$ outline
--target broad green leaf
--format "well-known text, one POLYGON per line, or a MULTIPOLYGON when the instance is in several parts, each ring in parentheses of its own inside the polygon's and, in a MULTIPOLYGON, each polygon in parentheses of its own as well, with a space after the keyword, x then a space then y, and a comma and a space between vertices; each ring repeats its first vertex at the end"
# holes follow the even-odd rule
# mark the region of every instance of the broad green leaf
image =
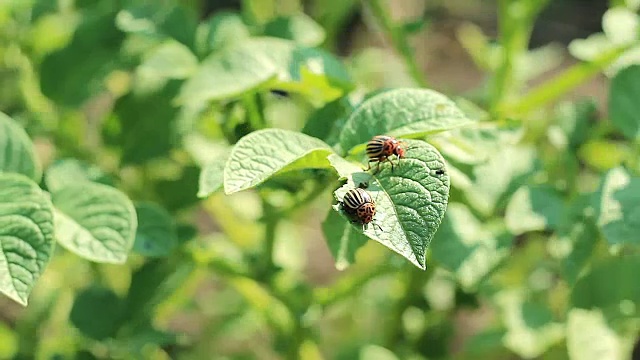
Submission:
POLYGON ((36 283, 42 274, 52 254, 55 242, 54 238, 53 209, 49 198, 33 181, 19 174, 0 173, 0 256, 0 292, 24 306, 28 305, 28 297, 36 283))
POLYGON ((638 235, 640 232, 640 178, 631 176, 627 171, 622 168, 615 168, 606 174, 603 181, 602 187, 598 193, 598 215, 597 224, 609 244, 640 244, 640 238, 638 235))
POLYGON ((74 185, 81 181, 96 182, 108 185, 114 185, 113 179, 103 172, 98 166, 83 162, 83 161, 71 158, 57 160, 47 168, 44 178, 47 188, 50 192, 54 192, 62 188, 70 185, 74 185))
POLYGON ((623 359, 622 348, 619 337, 608 325, 602 313, 597 310, 586 310, 574 308, 569 311, 567 319, 567 349, 570 360, 590 360, 613 359, 623 359))
MULTIPOLYGON (((612 315, 615 316, 624 311, 624 304, 629 303, 637 310, 640 305, 640 288, 637 284, 637 274, 640 273, 640 257, 635 255, 608 259, 593 266, 589 273, 579 279, 573 288, 571 295, 571 302, 574 307, 585 309, 599 308, 608 316, 612 315)), ((635 310, 631 313, 622 315, 633 315, 639 312, 635 310)))
POLYGON ((199 26, 197 34, 197 42, 200 52, 207 54, 212 51, 216 51, 245 39, 249 37, 250 33, 240 14, 225 11, 215 12, 213 16, 199 26))
POLYGON ((531 231, 541 231, 547 229, 555 229, 561 220, 563 208, 563 202, 559 194, 553 188, 546 186, 523 186, 513 194, 506 208, 505 219, 507 228, 515 235, 519 235, 531 231))
POLYGON ((323 103, 332 101, 340 97, 354 86, 350 76, 340 61, 331 54, 320 49, 304 47, 299 46, 292 41, 270 37, 255 37, 243 43, 243 47, 249 51, 256 52, 268 57, 277 68, 277 78, 269 84, 271 88, 301 94, 312 101, 323 103))
POLYGON ((43 94, 57 103, 65 106, 74 107, 80 106, 92 97, 106 90, 105 80, 106 76, 120 65, 119 52, 124 36, 115 26, 114 21, 115 14, 108 12, 98 12, 86 17, 76 30, 70 44, 66 47, 48 55, 42 62, 40 69, 40 84, 43 94))
POLYGON ((165 42, 156 48, 147 55, 137 70, 143 77, 169 79, 183 79, 188 77, 196 71, 198 66, 198 60, 188 47, 176 41, 170 40, 165 42))
POLYGON ((347 118, 347 116, 354 108, 349 99, 342 97, 325 105, 311 114, 307 119, 303 129, 302 133, 321 139, 331 145, 337 142, 339 133, 347 118))
POLYGON ((84 290, 77 295, 72 306, 69 318, 72 324, 86 336, 92 339, 99 340, 104 340, 108 338, 113 337, 124 319, 122 317, 124 309, 124 302, 112 290, 96 286, 92 286, 84 290))
POLYGON ((227 99, 239 96, 243 93, 256 89, 275 77, 277 69, 272 60, 258 49, 252 48, 241 42, 240 45, 226 48, 207 57, 201 64, 197 72, 191 76, 182 87, 178 100, 181 104, 192 104, 205 103, 210 101, 227 99))
POLYGON ((152 38, 169 38, 177 40, 191 49, 195 49, 195 36, 197 24, 196 13, 186 6, 170 2, 163 2, 151 1, 143 4, 141 3, 130 6, 120 11, 115 19, 115 23, 120 30, 126 32, 146 36, 152 38))
MULTIPOLYGON (((421 141, 406 140, 410 149, 392 172, 390 164, 384 164, 375 176, 362 172, 354 173, 348 183, 334 192, 336 199, 342 200, 347 191, 363 183, 369 184, 366 190, 370 193, 376 204, 376 214, 373 220, 381 229, 369 223, 364 230, 360 224, 351 225, 369 237, 401 255, 421 269, 426 269, 426 250, 432 238, 438 229, 447 208, 450 187, 449 176, 445 173, 440 175, 436 171, 445 169, 444 159, 433 146, 421 141)), ((334 206, 335 210, 343 213, 339 204, 334 206)))
POLYGON ((602 18, 602 27, 605 34, 612 43, 618 45, 623 45, 632 43, 640 38, 640 19, 636 13, 624 7, 618 6, 610 8, 606 11, 602 18))
POLYGON ((470 204, 484 215, 489 215, 500 208, 506 197, 518 188, 530 174, 534 171, 536 164, 536 152, 533 147, 525 146, 511 146, 505 144, 498 152, 491 155, 486 162, 480 165, 473 167, 472 174, 473 185, 464 190, 470 204))
POLYGON ((564 335, 564 325, 558 322, 554 321, 552 312, 546 304, 533 302, 529 301, 525 295, 526 291, 522 289, 511 289, 500 292, 496 297, 496 301, 501 309, 502 317, 508 331, 503 338, 503 345, 523 358, 535 358, 540 356, 552 346, 561 341, 564 335))
POLYGON ((333 153, 330 147, 322 141, 304 134, 282 129, 266 129, 255 131, 240 139, 233 149, 224 169, 224 185, 225 193, 229 194, 250 188, 260 184, 274 175, 293 170, 331 167, 326 157, 333 153))
POLYGON ((319 46, 325 39, 325 33, 323 28, 307 15, 303 13, 298 13, 285 17, 278 17, 273 19, 264 26, 264 35, 290 40, 304 46, 313 47, 319 46))
POLYGON ((95 262, 120 264, 125 262, 134 242, 137 225, 137 220, 134 206, 125 194, 114 188, 105 185, 88 182, 67 186, 52 193, 52 200, 56 210, 55 216, 56 236, 59 243, 69 250, 87 259, 95 262))
POLYGON ((437 263, 453 273, 464 289, 469 290, 474 290, 478 283, 508 256, 510 252, 511 238, 505 231, 500 231, 487 226, 474 217, 468 208, 459 203, 450 203, 442 223, 431 244, 432 256, 437 263))
POLYGON ((24 175, 37 182, 40 181, 42 174, 41 166, 37 158, 31 141, 24 129, 17 124, 13 119, 1 112, 0 113, 0 172, 19 173, 24 175))
POLYGON ((401 88, 384 92, 365 101, 355 110, 347 121, 340 135, 340 146, 344 152, 354 152, 364 149, 364 143, 368 142, 375 135, 385 134, 393 136, 418 137, 445 131, 472 123, 453 101, 441 94, 432 90, 422 89, 401 88), (362 145, 357 149, 352 149, 358 145, 362 145))
POLYGON ((199 181, 198 192, 197 196, 200 198, 205 198, 221 189, 224 184, 224 171, 228 156, 222 156, 204 166, 200 174, 199 181))
POLYGON ((608 105, 609 111, 609 115, 613 124, 621 131, 624 136, 633 141, 640 141, 640 104, 637 100, 640 90, 640 65, 632 65, 618 72, 611 82, 608 105))
POLYGON ((328 160, 333 168, 335 169, 338 174, 342 179, 346 178, 353 173, 362 171, 361 167, 343 158, 336 154, 332 154, 328 156, 328 160))
POLYGON ((179 91, 179 83, 173 82, 156 92, 150 93, 140 93, 132 92, 118 99, 115 104, 113 112, 116 116, 114 120, 118 123, 119 134, 112 136, 111 142, 121 148, 121 160, 123 164, 141 164, 153 159, 167 157, 175 145, 174 130, 175 120, 179 110, 171 101, 179 91))
POLYGON ((366 244, 367 238, 359 231, 355 229, 336 211, 330 211, 322 224, 323 232, 329 248, 334 258, 336 270, 344 270, 355 262, 355 254, 359 248, 366 244))
POLYGON ((133 248, 134 251, 144 256, 151 257, 157 257, 168 256, 174 249, 178 243, 176 227, 172 217, 164 208, 152 203, 139 203, 135 205, 138 223, 133 248))

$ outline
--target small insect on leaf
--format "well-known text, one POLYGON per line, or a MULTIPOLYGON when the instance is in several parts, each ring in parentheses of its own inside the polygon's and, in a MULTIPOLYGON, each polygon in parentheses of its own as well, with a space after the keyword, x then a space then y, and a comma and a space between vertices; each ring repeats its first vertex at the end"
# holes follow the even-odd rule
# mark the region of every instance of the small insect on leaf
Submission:
POLYGON ((390 162, 393 170, 394 164, 390 157, 395 155, 398 160, 405 156, 404 142, 400 141, 393 137, 386 135, 376 135, 366 144, 366 153, 369 159, 367 171, 371 169, 371 163, 377 163, 376 171, 374 173, 379 172, 381 164, 386 161, 390 162))

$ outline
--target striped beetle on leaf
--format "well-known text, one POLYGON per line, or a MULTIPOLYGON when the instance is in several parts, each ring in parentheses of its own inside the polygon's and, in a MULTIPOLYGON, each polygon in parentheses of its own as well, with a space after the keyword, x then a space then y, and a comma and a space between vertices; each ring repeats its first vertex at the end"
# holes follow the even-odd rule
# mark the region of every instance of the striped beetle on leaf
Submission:
POLYGON ((398 160, 404 157, 406 149, 404 147, 405 143, 393 137, 385 135, 376 135, 366 144, 366 153, 369 158, 368 168, 365 170, 367 171, 371 169, 371 163, 376 161, 377 165, 375 173, 379 171, 380 164, 385 161, 390 161, 393 171, 394 164, 390 157, 394 154, 398 160))
POLYGON ((366 224, 371 223, 382 231, 380 226, 373 222, 373 218, 376 213, 376 205, 370 194, 366 191, 359 187, 350 190, 344 195, 343 199, 340 203, 345 212, 352 217, 352 222, 358 222, 363 225, 363 229, 366 224))

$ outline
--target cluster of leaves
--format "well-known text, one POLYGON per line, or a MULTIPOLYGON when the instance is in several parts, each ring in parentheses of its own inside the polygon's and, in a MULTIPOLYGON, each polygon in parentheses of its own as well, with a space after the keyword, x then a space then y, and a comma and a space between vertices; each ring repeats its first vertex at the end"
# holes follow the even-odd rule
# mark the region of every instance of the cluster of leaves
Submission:
POLYGON ((408 34, 424 29, 425 19, 395 24, 379 0, 368 1, 362 11, 382 27, 399 56, 400 69, 380 80, 379 51, 352 55, 345 64, 332 53, 342 25, 359 4, 352 0, 317 0, 311 17, 298 9, 282 13, 274 0, 244 0, 241 12, 219 11, 199 22, 194 6, 154 0, 79 0, 68 2, 32 0, 0 3, 0 56, 5 59, 0 70, 0 255, 0 291, 29 309, 12 330, 0 325, 0 344, 15 344, 16 349, 0 348, 3 356, 145 357, 221 353, 251 355, 276 351, 291 358, 383 358, 448 358, 456 322, 469 308, 493 313, 490 321, 477 319, 480 329, 455 356, 462 358, 508 358, 514 353, 523 358, 619 359, 629 353, 637 335, 640 298, 633 274, 640 269, 637 247, 640 201, 640 122, 638 49, 640 42, 637 1, 614 1, 603 18, 603 33, 573 41, 568 51, 582 61, 526 92, 528 81, 560 65, 561 55, 553 45, 529 51, 527 37, 548 0, 499 1, 500 38, 494 43, 477 27, 466 23, 457 34, 477 66, 489 75, 485 87, 463 99, 429 90, 407 42, 408 34), (338 269, 340 280, 321 288, 303 276, 308 225, 320 226, 338 269), (394 169, 384 162, 376 173, 364 171, 366 141, 382 133, 406 140, 407 152, 394 169), (376 227, 350 223, 336 202, 362 182, 376 201, 376 227), (607 119, 590 98, 547 106, 601 71, 610 79, 607 119), (169 322, 193 309, 209 321, 199 338, 179 339, 169 322), (211 297, 204 280, 212 274, 224 285, 211 297), (44 324, 58 335, 44 340, 37 335, 44 324), (274 337, 262 345, 259 334, 267 329, 274 337), (211 350, 209 336, 221 349, 211 350))

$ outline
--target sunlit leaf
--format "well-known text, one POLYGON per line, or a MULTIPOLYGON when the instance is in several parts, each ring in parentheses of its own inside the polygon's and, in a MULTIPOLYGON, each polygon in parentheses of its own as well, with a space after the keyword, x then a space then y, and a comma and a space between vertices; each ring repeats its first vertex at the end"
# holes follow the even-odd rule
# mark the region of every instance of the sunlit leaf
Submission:
POLYGON ((622 348, 619 337, 608 325, 601 312, 597 310, 586 310, 574 308, 569 311, 567 322, 567 349, 570 360, 590 360, 613 359, 623 359, 622 348))
POLYGON ((224 171, 228 156, 222 156, 205 165, 202 169, 199 179, 198 196, 200 198, 205 198, 222 188, 224 184, 224 171))
POLYGON ((473 290, 477 284, 509 255, 511 238, 508 233, 487 227, 474 216, 467 207, 459 203, 450 203, 443 221, 431 244, 432 255, 434 260, 440 265, 453 273, 463 288, 473 290))
POLYGON ((602 27, 605 34, 611 42, 617 45, 622 45, 632 43, 640 38, 640 19, 636 13, 624 7, 618 6, 610 8, 606 11, 602 18, 602 27))
POLYGON ((640 232, 640 178, 631 176, 627 171, 622 168, 616 168, 606 173, 601 189, 598 194, 598 203, 599 203, 597 223, 609 244, 640 244, 640 238, 638 235, 640 232))
POLYGON ((137 220, 134 206, 125 194, 114 188, 100 184, 86 182, 68 186, 52 193, 52 200, 56 210, 55 216, 56 238, 61 245, 80 256, 92 261, 106 263, 124 263, 133 245, 137 226, 137 220))
MULTIPOLYGON (((376 204, 376 214, 373 221, 378 227, 369 223, 363 231, 361 224, 351 224, 359 231, 401 255, 421 269, 426 269, 426 250, 431 240, 438 229, 447 208, 450 187, 449 178, 446 172, 439 175, 438 170, 444 170, 444 160, 435 148, 422 141, 406 140, 411 149, 392 171, 390 164, 385 164, 375 176, 362 172, 354 173, 348 183, 334 192, 336 199, 342 200, 347 191, 363 183, 369 184, 365 191, 370 193, 376 204)), ((335 211, 343 212, 339 204, 334 206, 335 211)))
POLYGON ((30 293, 43 272, 52 254, 55 242, 54 237, 53 210, 49 197, 33 182, 22 175, 16 174, 0 173, 0 254, 2 259, 0 263, 0 292, 26 307, 30 293))
POLYGON ((361 104, 352 114, 345 125, 340 135, 340 145, 343 151, 349 151, 354 152, 361 149, 352 149, 356 146, 368 142, 373 136, 384 134, 395 136, 416 137, 432 134, 452 129, 472 123, 461 110, 459 110, 455 103, 443 95, 432 90, 407 88, 387 91, 372 97, 361 104))
POLYGON ((145 77, 173 79, 183 79, 188 77, 198 68, 198 60, 188 47, 176 41, 166 41, 148 54, 145 58, 142 63, 136 70, 145 77))
POLYGON ((50 192, 54 192, 64 187, 76 184, 81 181, 98 182, 107 185, 113 185, 113 179, 103 172, 98 166, 89 164, 77 159, 69 158, 57 160, 47 168, 44 178, 47 188, 50 192))
POLYGON ((561 198, 557 192, 552 188, 545 186, 524 186, 517 190, 512 196, 506 208, 505 219, 507 227, 513 234, 518 235, 531 231, 539 231, 547 229, 553 229, 557 227, 562 219, 563 203, 561 198))
POLYGON ((226 11, 220 11, 215 13, 205 22, 201 23, 198 29, 198 37, 197 37, 199 49, 202 53, 208 54, 209 52, 219 50, 226 46, 231 45, 250 36, 250 33, 240 14, 226 11))
POLYGON ((26 132, 13 119, 1 112, 0 113, 0 172, 18 173, 26 176, 35 181, 40 181, 42 173, 41 167, 34 150, 33 145, 26 132))
POLYGON ((324 41, 325 37, 324 29, 311 18, 303 13, 298 13, 285 17, 278 17, 273 19, 264 26, 264 35, 290 40, 304 46, 314 47, 318 46, 324 41))
POLYGON ((225 193, 229 194, 256 186, 276 174, 294 170, 314 168, 326 168, 330 166, 327 156, 333 152, 329 146, 320 140, 297 132, 279 129, 266 129, 254 132, 242 138, 234 147, 224 170, 224 185, 225 193))

